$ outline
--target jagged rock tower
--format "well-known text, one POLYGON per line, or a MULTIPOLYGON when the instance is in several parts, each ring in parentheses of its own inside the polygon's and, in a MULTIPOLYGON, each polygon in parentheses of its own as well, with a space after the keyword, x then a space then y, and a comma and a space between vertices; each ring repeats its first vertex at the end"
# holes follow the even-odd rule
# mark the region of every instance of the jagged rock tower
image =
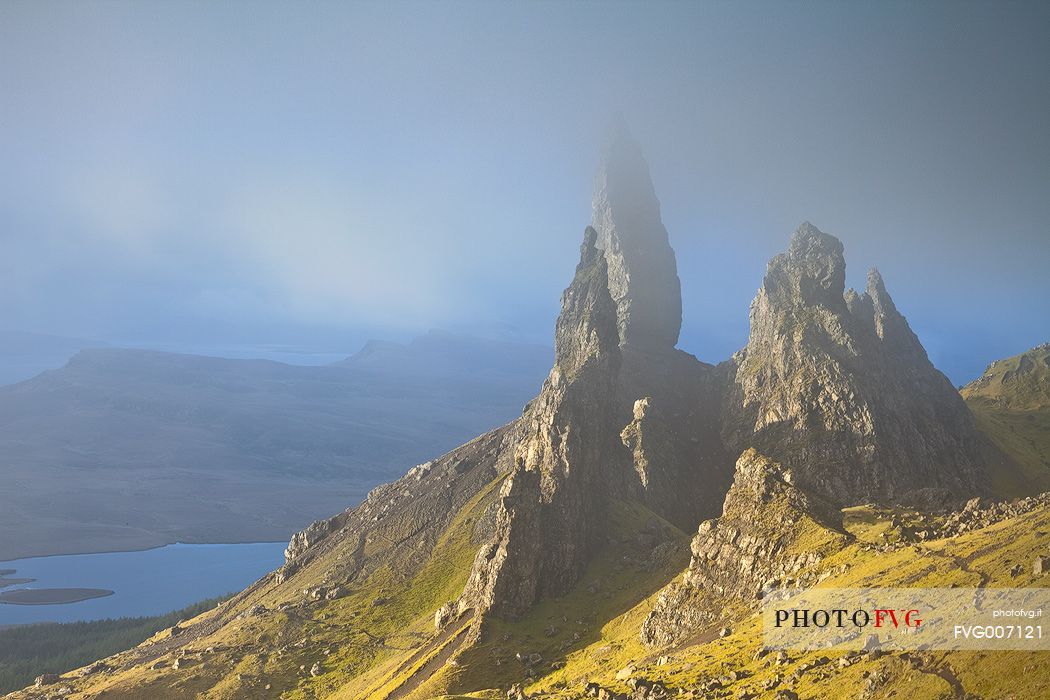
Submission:
POLYGON ((763 284, 751 306, 749 344, 730 362, 730 384, 724 418, 724 437, 735 453, 751 446, 792 469, 800 485, 843 506, 878 500, 928 502, 932 499, 967 496, 981 490, 979 445, 972 417, 955 388, 932 364, 904 317, 898 312, 876 269, 869 272, 867 290, 861 295, 851 289, 844 294, 845 266, 842 242, 806 222, 794 233, 788 251, 771 259, 763 284))
POLYGON ((586 231, 574 280, 562 296, 562 309, 556 326, 556 362, 538 397, 525 409, 517 444, 514 470, 503 486, 497 508, 495 537, 479 551, 459 606, 510 618, 521 616, 539 597, 559 595, 573 588, 599 543, 610 498, 637 498, 668 519, 690 529, 714 513, 729 481, 730 467, 720 447, 713 368, 675 349, 681 322, 681 295, 674 254, 669 244, 646 163, 638 145, 622 126, 617 126, 605 151, 596 181, 593 223, 586 231))
POLYGON ((787 252, 774 257, 751 308, 749 344, 722 367, 728 384, 724 394, 723 437, 729 449, 742 453, 720 517, 701 524, 692 543, 692 558, 685 575, 665 588, 639 632, 646 645, 666 645, 717 621, 725 607, 754 604, 762 590, 795 579, 824 556, 838 551, 852 537, 841 527, 840 507, 868 502, 939 502, 972 495, 982 489, 982 463, 972 416, 948 380, 934 368, 904 317, 897 311, 877 270, 869 272, 866 292, 844 291, 845 267, 842 242, 805 222, 794 234, 787 252), (806 548, 797 546, 801 532, 806 532, 806 548))

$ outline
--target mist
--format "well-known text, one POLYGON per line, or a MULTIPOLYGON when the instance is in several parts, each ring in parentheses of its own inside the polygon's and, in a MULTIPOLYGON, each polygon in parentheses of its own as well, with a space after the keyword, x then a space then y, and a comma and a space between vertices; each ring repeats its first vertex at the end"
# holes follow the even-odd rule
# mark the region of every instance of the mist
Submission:
POLYGON ((683 283, 684 323, 680 347, 711 363, 724 359, 746 343, 748 306, 769 261, 804 219, 839 237, 846 246, 849 285, 862 286, 867 268, 875 264, 936 365, 958 384, 974 378, 987 363, 1050 339, 1050 46, 1044 37, 1050 9, 1042 3, 692 3, 451 3, 315 4, 307 8, 256 3, 85 3, 5 2, 0 12, 0 327, 168 348, 275 345, 348 352, 369 337, 407 338, 434 326, 549 344, 560 292, 571 278, 583 229, 590 219, 590 191, 596 160, 611 114, 622 113, 646 151, 683 283))

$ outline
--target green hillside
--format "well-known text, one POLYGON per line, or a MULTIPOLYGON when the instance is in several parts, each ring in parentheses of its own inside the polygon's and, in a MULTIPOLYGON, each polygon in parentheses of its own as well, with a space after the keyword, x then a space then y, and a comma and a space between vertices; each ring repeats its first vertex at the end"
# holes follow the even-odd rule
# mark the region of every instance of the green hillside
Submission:
POLYGON ((1019 476, 998 484, 1007 495, 1050 489, 1050 344, 1044 344, 1025 353, 992 363, 981 377, 963 388, 961 392, 976 419, 978 428, 1004 453, 1012 459, 1011 470, 1019 476))

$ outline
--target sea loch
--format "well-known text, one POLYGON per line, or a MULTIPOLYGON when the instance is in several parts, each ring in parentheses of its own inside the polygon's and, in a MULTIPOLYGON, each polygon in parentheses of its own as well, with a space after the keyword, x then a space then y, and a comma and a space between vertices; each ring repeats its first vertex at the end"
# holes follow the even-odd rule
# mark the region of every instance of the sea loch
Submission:
POLYGON ((0 568, 15 571, 4 578, 35 579, 31 582, 3 587, 0 592, 30 589, 96 589, 113 591, 112 595, 63 604, 39 605, 0 604, 0 626, 44 622, 71 622, 123 617, 153 616, 176 610, 203 599, 227 594, 241 589, 282 564, 283 542, 240 544, 177 544, 141 551, 28 558, 0 563, 0 568))

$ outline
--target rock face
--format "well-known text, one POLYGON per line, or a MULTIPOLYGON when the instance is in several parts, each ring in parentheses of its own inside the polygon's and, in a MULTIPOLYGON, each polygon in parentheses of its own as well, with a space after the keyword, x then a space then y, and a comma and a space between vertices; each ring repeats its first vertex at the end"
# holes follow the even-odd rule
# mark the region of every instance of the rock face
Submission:
POLYGON ((777 583, 819 560, 819 552, 792 549, 805 523, 810 522, 829 532, 839 533, 843 545, 848 537, 842 527, 840 511, 831 503, 792 485, 793 475, 781 465, 751 449, 744 452, 738 461, 735 479, 726 498, 722 517, 702 522, 692 544, 693 558, 685 581, 696 587, 746 598, 756 598, 763 588, 777 583))
POLYGON ((618 334, 622 344, 643 348, 672 349, 677 343, 681 325, 682 301, 675 257, 660 217, 660 207, 641 148, 622 124, 617 124, 604 153, 595 184, 592 225, 598 234, 597 246, 604 251, 608 266, 609 290, 616 305, 618 334))
POLYGON ((629 493, 655 512, 687 532, 693 531, 699 522, 718 513, 725 493, 731 483, 733 458, 724 448, 719 432, 722 384, 720 375, 714 368, 697 362, 690 356, 677 351, 666 358, 666 364, 645 365, 628 349, 624 354, 620 393, 625 400, 637 397, 630 406, 629 421, 620 432, 620 440, 627 450, 634 488, 629 493))
POLYGON ((294 534, 284 552, 286 562, 291 562, 299 557, 315 544, 326 537, 333 531, 339 528, 345 518, 341 515, 326 520, 316 521, 305 529, 294 534))
POLYGON ((721 517, 701 523, 691 545, 692 559, 683 579, 664 590, 642 627, 641 638, 646 644, 659 645, 674 642, 702 625, 716 622, 724 600, 754 602, 764 588, 814 576, 808 571, 819 563, 824 553, 839 550, 851 538, 843 529, 839 510, 831 502, 795 487, 792 472, 750 448, 737 461, 735 478, 725 500, 721 517), (797 546, 804 535, 807 547, 797 546))
POLYGON ((844 291, 845 264, 841 242, 806 222, 795 232, 787 252, 774 257, 751 308, 749 343, 727 366, 731 378, 723 424, 725 441, 736 451, 752 446, 791 467, 800 485, 843 505, 875 501, 913 501, 965 497, 981 490, 977 435, 971 414, 947 378, 933 367, 904 317, 897 310, 876 269, 869 273, 866 292, 844 291))

